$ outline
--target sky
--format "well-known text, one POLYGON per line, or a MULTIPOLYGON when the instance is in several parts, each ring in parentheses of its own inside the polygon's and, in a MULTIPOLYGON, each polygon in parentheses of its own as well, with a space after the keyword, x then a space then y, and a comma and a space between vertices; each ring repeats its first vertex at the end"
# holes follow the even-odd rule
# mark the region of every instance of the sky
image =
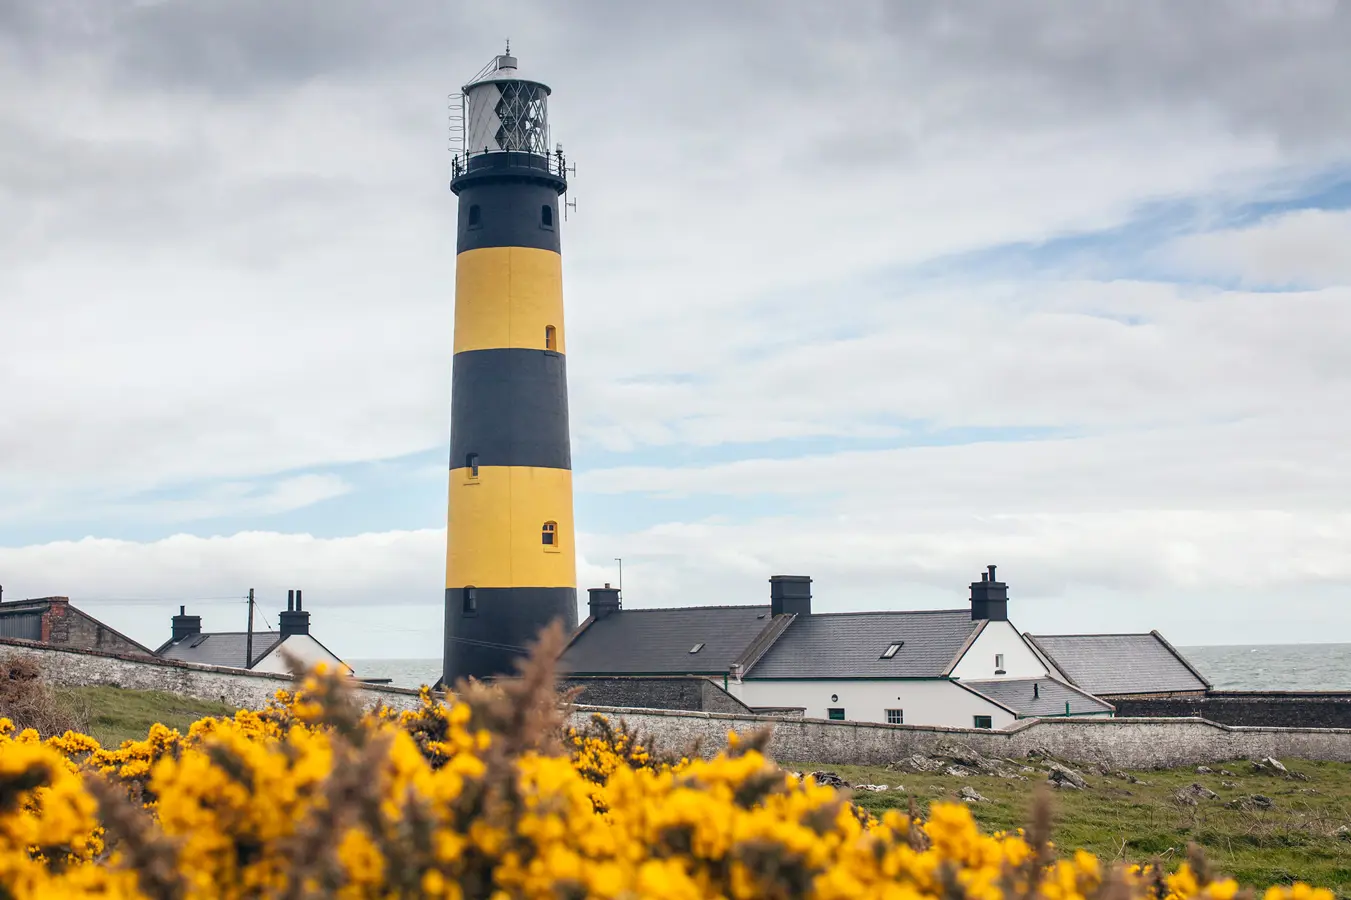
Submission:
POLYGON ((580 589, 622 579, 626 607, 765 603, 771 574, 810 574, 818 611, 960 607, 985 566, 997 563, 1018 628, 1044 633, 1160 630, 1176 644, 1342 641, 1351 635, 1351 77, 1351 2, 1161 2, 706 3, 239 0, 0 0, 0 580, 6 599, 61 595, 149 646, 161 644, 180 603, 212 630, 242 630, 250 587, 270 628, 289 588, 304 589, 315 635, 346 659, 441 655, 455 240, 448 129, 450 98, 509 41, 524 74, 549 83, 552 132, 576 165, 562 234, 580 589))

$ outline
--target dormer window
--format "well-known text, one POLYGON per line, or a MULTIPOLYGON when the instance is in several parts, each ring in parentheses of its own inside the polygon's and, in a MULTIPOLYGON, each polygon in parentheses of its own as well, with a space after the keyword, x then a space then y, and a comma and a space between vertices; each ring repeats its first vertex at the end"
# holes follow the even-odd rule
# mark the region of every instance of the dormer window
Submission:
POLYGON ((888 646, 879 659, 892 659, 905 643, 902 641, 890 643, 888 646))
POLYGON ((706 644, 703 642, 699 642, 694 645, 688 652, 692 654, 698 653, 706 644))

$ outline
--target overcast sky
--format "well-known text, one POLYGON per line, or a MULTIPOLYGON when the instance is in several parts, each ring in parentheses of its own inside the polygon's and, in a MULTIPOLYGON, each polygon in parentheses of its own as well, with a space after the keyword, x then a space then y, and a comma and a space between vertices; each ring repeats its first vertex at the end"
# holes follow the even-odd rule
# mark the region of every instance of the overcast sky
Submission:
POLYGON ((811 574, 819 610, 958 607, 985 565, 998 563, 1018 627, 1039 632, 1161 630, 1177 644, 1347 640, 1351 632, 1351 45, 1351 4, 1331 2, 935 3, 493 3, 351 0, 0 0, 0 579, 6 599, 61 594, 145 643, 159 645, 180 602, 214 631, 243 627, 245 592, 255 587, 272 628, 288 587, 304 588, 318 637, 345 658, 440 656, 456 205, 448 187, 447 99, 510 40, 524 73, 550 83, 553 134, 577 165, 563 237, 580 588, 623 577, 627 606, 763 603, 772 573, 811 574))

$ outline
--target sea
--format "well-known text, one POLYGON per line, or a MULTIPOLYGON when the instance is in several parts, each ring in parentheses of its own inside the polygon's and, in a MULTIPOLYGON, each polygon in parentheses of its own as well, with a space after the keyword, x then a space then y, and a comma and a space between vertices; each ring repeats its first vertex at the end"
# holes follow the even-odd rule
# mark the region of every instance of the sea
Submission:
MULTIPOLYGON (((1178 647, 1180 651, 1218 690, 1351 690, 1351 644, 1330 644, 1242 645, 1178 647)), ((435 682, 439 675, 441 659, 357 659, 349 661, 359 678, 388 678, 393 685, 414 688, 435 682)))

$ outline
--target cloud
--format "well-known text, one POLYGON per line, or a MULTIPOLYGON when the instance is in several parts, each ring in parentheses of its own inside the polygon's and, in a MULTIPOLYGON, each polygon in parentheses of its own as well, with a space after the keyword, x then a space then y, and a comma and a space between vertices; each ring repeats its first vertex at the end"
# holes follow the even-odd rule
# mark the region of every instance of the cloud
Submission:
POLYGON ((1184 236, 1172 242, 1160 254, 1165 261, 1189 274, 1231 280, 1253 287, 1312 288, 1351 284, 1351 256, 1346 251, 1351 245, 1351 210, 1303 209, 1271 216, 1251 225, 1184 236))
MULTIPOLYGON (((579 493, 628 504, 643 526, 581 521, 585 558, 625 557, 634 603, 757 597, 773 568, 813 565, 836 609, 895 600, 946 604, 996 551, 1043 611, 1078 591, 1136 591, 1140 603, 1102 607, 1176 614, 1183 596, 1221 608, 1203 573, 1220 569, 1249 588, 1327 597, 1344 536, 1347 488, 1334 454, 1349 436, 1332 411, 1348 406, 1346 213, 1300 211, 1235 228, 1233 212, 1273 198, 1297 205, 1312 179, 1345 170, 1351 136, 1351 9, 1333 2, 1093 5, 960 3, 938 7, 585 3, 476 6, 409 0, 397 12, 360 0, 275 7, 252 1, 0 4, 0 282, 6 338, 0 372, 0 494, 10 514, 77 521, 84 507, 132 521, 194 523, 304 509, 350 488, 333 468, 433 451, 448 441, 455 200, 447 191, 446 98, 510 36, 525 69, 550 82, 554 133, 578 165, 564 237, 570 389, 579 493), (1166 249, 1136 258, 1123 243, 1092 268, 1052 252, 1059 238, 1110 241, 1159 205, 1188 210, 1140 241, 1166 249), (1223 287, 1144 281, 1156 266, 1223 287), (1029 247, 1021 265, 1002 270, 980 254, 1029 247)), ((233 537, 40 544, 6 552, 5 569, 44 591, 155 597, 301 585, 349 618, 349 633, 437 648, 443 547, 437 532, 413 530, 328 539, 247 531, 233 537)), ((589 581, 613 580, 607 566, 584 564, 589 581)), ((1250 592, 1244 615, 1268 623, 1250 592)))

